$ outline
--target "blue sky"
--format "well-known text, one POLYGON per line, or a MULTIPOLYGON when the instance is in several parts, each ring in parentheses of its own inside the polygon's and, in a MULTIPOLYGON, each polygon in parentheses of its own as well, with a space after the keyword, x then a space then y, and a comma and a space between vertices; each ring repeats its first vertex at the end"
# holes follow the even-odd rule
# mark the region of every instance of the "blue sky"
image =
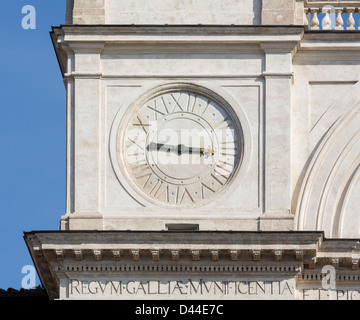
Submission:
MULTIPOLYGON (((0 245, 0 288, 5 289, 9 287, 20 289, 22 278, 26 275, 21 273, 22 267, 33 263, 23 239, 23 231, 42 230, 59 230, 59 220, 65 209, 65 130, 66 126, 65 107, 65 90, 61 74, 49 35, 52 25, 65 24, 66 0, 13 0, 2 2, 2 10, 0 10, 0 32, 1 48, 0 52, 1 110, 0 143, 1 150, 0 163, 0 196, 1 202, 0 245), (26 5, 33 5, 36 10, 36 30, 23 30, 21 23, 23 18, 22 9, 26 5)), ((38 279, 36 285, 40 285, 38 279)))

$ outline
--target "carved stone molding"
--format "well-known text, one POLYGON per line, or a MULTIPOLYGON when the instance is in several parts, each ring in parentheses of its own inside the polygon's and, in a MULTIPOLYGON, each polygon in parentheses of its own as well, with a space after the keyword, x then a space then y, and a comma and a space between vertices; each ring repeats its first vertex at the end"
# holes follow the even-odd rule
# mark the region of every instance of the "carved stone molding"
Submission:
POLYGON ((260 261, 261 251, 257 249, 258 250, 253 250, 252 252, 253 256, 253 260, 256 261, 260 261))
POLYGON ((152 250, 152 260, 155 261, 159 261, 160 257, 159 259, 160 253, 159 255, 159 250, 152 250))
POLYGON ((193 262, 204 261, 214 261, 235 262, 252 261, 256 262, 267 261, 282 261, 284 256, 293 261, 303 261, 310 264, 311 259, 316 255, 316 251, 312 250, 285 250, 273 249, 270 256, 267 249, 244 249, 232 250, 225 247, 220 250, 208 248, 190 249, 182 245, 178 250, 173 250, 165 248, 157 249, 148 249, 145 247, 141 249, 132 249, 124 247, 120 250, 109 249, 104 246, 103 248, 91 249, 79 249, 73 248, 72 250, 56 249, 47 249, 43 251, 48 253, 49 256, 54 255, 59 261, 68 260, 82 261, 87 258, 97 261, 105 260, 122 261, 127 261, 131 260, 136 261, 159 261, 162 259, 165 261, 188 261, 189 257, 193 262), (304 261, 304 254, 308 258, 304 261))
POLYGON ((74 253, 77 261, 81 261, 83 259, 82 250, 78 249, 74 250, 74 253))
POLYGON ((359 268, 359 260, 357 257, 356 259, 352 259, 352 269, 354 270, 358 270, 359 268))
POLYGON ((211 252, 211 256, 213 261, 218 261, 219 259, 219 254, 218 250, 212 250, 211 252))
POLYGON ((172 260, 174 261, 178 261, 179 259, 179 251, 177 250, 171 250, 172 260))
POLYGON ((199 261, 200 259, 200 250, 191 250, 191 254, 194 261, 199 261))
POLYGON ((114 260, 116 261, 120 261, 121 255, 120 250, 113 250, 112 252, 114 260))
POLYGON ((134 261, 139 261, 140 259, 140 251, 138 250, 131 250, 131 254, 134 261))
POLYGON ((233 261, 237 261, 238 259, 238 251, 236 250, 230 250, 230 254, 232 262, 233 261))
POLYGON ((335 268, 336 269, 340 268, 339 267, 339 259, 337 258, 333 258, 332 260, 332 264, 335 268))
POLYGON ((331 265, 335 267, 339 281, 360 281, 359 266, 358 240, 337 239, 326 240, 321 232, 192 232, 188 233, 164 232, 147 233, 145 238, 143 232, 106 232, 96 231, 84 233, 80 232, 35 232, 25 233, 25 238, 33 260, 39 272, 41 280, 53 299, 59 296, 59 279, 86 272, 101 277, 117 277, 126 273, 142 276, 151 273, 157 278, 165 277, 175 278, 185 273, 189 276, 202 274, 202 277, 207 277, 236 275, 239 279, 258 276, 263 278, 287 275, 288 278, 297 278, 306 283, 321 280, 322 266, 331 265), (98 243, 92 242, 95 236, 98 243), (281 240, 281 248, 278 247, 281 240))
MULTIPOLYGON (((359 198, 357 181, 360 173, 359 168, 360 162, 358 156, 360 149, 359 139, 360 135, 358 128, 360 119, 359 91, 360 83, 355 83, 352 89, 354 93, 335 101, 333 105, 347 106, 347 111, 332 109, 333 115, 337 119, 333 126, 328 130, 317 147, 308 167, 301 187, 295 221, 297 230, 322 230, 328 238, 353 238, 358 237, 358 230, 351 226, 360 224, 360 217, 353 208, 358 207, 357 202, 359 198), (342 202, 338 199, 348 199, 342 202), (343 137, 347 137, 345 141, 343 137)), ((356 241, 352 241, 355 246, 356 241)))
POLYGON ((57 257, 58 261, 63 261, 63 250, 61 249, 57 249, 56 251, 55 249, 55 253, 57 257))
POLYGON ((98 261, 102 260, 101 250, 93 250, 95 260, 98 261))
POLYGON ((187 272, 191 273, 193 272, 200 273, 218 273, 218 272, 251 274, 254 273, 287 273, 294 274, 298 273, 301 269, 298 264, 272 264, 268 263, 264 265, 252 265, 254 264, 238 265, 225 264, 217 265, 205 264, 201 265, 183 264, 179 265, 165 264, 143 264, 109 265, 104 263, 100 264, 92 264, 87 263, 85 264, 77 265, 73 264, 67 265, 63 265, 55 267, 55 272, 86 272, 90 271, 96 273, 102 273, 127 272, 132 273, 137 272, 141 273, 146 272, 159 273, 159 272, 168 274, 171 273, 187 272))
POLYGON ((295 253, 297 262, 298 261, 302 261, 303 259, 303 254, 304 256, 303 250, 296 250, 295 253))
POLYGON ((275 259, 276 261, 280 261, 282 260, 283 252, 282 250, 276 249, 275 251, 274 249, 274 253, 275 259))

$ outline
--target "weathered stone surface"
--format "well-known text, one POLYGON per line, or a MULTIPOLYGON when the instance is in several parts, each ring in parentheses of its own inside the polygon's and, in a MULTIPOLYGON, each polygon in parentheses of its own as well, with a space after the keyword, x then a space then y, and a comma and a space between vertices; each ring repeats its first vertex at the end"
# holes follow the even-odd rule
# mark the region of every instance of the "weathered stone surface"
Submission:
POLYGON ((41 275, 47 275, 47 265, 52 265, 52 277, 41 278, 51 298, 64 299, 170 299, 174 300, 187 298, 196 299, 225 300, 256 299, 334 299, 354 299, 358 297, 360 285, 360 276, 358 272, 359 252, 348 254, 359 243, 355 240, 328 241, 321 232, 188 232, 106 232, 102 231, 82 232, 39 232, 25 233, 25 240, 36 265, 41 275), (325 288, 321 281, 328 273, 324 271, 323 266, 335 272, 336 288, 325 288), (61 247, 62 259, 58 260, 58 253, 61 247), (351 286, 347 283, 338 280, 351 280, 351 286), (178 258, 174 260, 173 255, 176 250, 178 258), (114 256, 113 251, 121 253, 114 256), (237 258, 233 259, 235 250, 237 258))
POLYGON ((129 24, 199 24, 228 25, 232 24, 239 25, 270 25, 303 24, 303 13, 304 5, 303 0, 278 0, 274 1, 262 0, 226 0, 220 1, 210 0, 175 0, 169 1, 151 0, 138 0, 134 1, 118 0, 84 1, 78 0, 67 0, 67 23, 72 24, 116 24, 124 25, 129 24))
MULTIPOLYGON (((52 38, 67 89, 67 197, 65 214, 61 219, 61 231, 33 232, 25 233, 25 240, 45 286, 51 298, 70 299, 88 298, 134 299, 357 299, 360 295, 359 253, 360 161, 359 113, 360 33, 356 32, 353 14, 359 10, 344 1, 325 1, 319 2, 294 0, 230 1, 83 1, 67 1, 66 25, 53 28, 52 38), (193 164, 152 169, 150 145, 157 132, 149 121, 180 132, 185 122, 189 129, 202 127, 211 138, 208 146, 168 145, 168 152, 177 160, 186 152, 209 159, 200 163, 203 170, 196 176, 193 164), (221 126, 234 128, 230 137, 236 137, 229 147, 214 131, 221 126), (326 5, 333 5, 336 16, 336 31, 329 30, 331 22, 326 5), (341 16, 344 11, 349 13, 347 27, 351 32, 345 32, 341 16), (129 127, 136 127, 140 137, 127 135, 129 127), (322 26, 317 16, 322 10, 324 15, 322 26), (136 153, 128 150, 137 145, 136 153), (124 161, 133 156, 133 161, 124 161)), ((163 151, 157 142, 155 152, 163 151)))

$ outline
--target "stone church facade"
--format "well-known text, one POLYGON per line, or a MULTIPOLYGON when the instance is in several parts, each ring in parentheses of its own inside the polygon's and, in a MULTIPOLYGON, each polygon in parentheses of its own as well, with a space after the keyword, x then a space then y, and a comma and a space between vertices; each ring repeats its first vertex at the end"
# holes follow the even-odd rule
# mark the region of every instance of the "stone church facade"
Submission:
POLYGON ((41 280, 51 299, 360 299, 360 293, 360 170, 360 43, 359 20, 360 1, 266 0, 186 1, 67 0, 66 24, 53 28, 51 36, 65 85, 67 98, 67 187, 66 212, 60 219, 59 231, 26 231, 24 237, 41 280), (190 132, 204 132, 206 145, 189 145, 195 134, 183 143, 159 142, 161 128, 182 134, 185 127, 190 132), (163 155, 177 161, 184 159, 184 152, 199 160, 199 164, 161 164, 148 160, 163 155), (233 138, 226 140, 219 132, 220 127, 233 138))

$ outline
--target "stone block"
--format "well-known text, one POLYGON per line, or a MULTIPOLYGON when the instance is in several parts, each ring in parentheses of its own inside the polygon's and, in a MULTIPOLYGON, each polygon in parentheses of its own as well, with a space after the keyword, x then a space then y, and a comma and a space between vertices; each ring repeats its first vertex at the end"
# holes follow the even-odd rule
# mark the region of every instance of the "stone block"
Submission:
POLYGON ((275 10, 293 10, 295 5, 295 0, 263 0, 262 2, 262 6, 263 10, 270 10, 268 9, 275 10))
POLYGON ((294 18, 295 14, 295 10, 284 10, 286 9, 272 10, 274 9, 269 10, 263 9, 262 14, 262 24, 265 25, 289 25, 294 24, 295 19, 294 18))

